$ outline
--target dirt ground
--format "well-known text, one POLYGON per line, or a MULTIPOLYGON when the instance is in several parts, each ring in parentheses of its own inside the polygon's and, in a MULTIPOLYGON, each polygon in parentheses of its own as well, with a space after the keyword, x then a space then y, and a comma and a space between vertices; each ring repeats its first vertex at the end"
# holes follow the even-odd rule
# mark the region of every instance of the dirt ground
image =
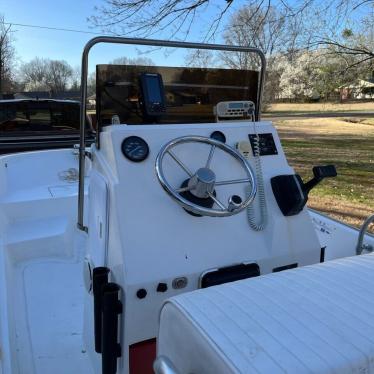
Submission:
POLYGON ((268 113, 275 112, 334 112, 365 111, 374 112, 374 101, 370 102, 356 103, 357 102, 340 104, 341 103, 305 103, 301 104, 297 103, 281 103, 271 104, 267 111, 268 113))
POLYGON ((312 177, 312 167, 316 165, 333 164, 337 167, 338 177, 325 180, 311 192, 308 205, 313 208, 325 212, 333 217, 355 226, 360 226, 365 218, 374 212, 374 119, 344 118, 320 118, 316 119, 308 119, 278 120, 275 124, 279 132, 284 149, 290 163, 305 181, 312 177))

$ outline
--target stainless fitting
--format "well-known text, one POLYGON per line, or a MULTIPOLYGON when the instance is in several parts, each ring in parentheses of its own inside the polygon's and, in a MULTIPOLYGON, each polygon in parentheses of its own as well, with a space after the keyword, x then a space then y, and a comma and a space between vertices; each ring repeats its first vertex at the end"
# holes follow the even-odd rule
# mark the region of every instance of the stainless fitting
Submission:
POLYGON ((231 211, 235 211, 238 207, 240 207, 242 203, 242 200, 240 196, 236 195, 233 195, 229 198, 228 203, 228 211, 233 212, 231 211))
POLYGON ((190 193, 199 198, 208 198, 210 194, 213 194, 216 179, 215 174, 211 169, 203 167, 197 170, 197 171, 190 179, 188 183, 188 187, 190 187, 190 193))

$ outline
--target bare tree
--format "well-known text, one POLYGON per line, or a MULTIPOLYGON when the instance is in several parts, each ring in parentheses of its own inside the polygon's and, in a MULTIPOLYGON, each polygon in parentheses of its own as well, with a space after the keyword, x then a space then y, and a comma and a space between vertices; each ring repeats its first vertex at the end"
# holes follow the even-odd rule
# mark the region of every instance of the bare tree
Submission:
POLYGON ((204 21, 205 27, 198 26, 203 33, 203 39, 208 40, 213 38, 220 29, 221 22, 225 23, 226 17, 246 5, 254 10, 253 14, 259 12, 266 15, 270 8, 278 8, 294 16, 315 0, 304 0, 301 5, 295 6, 293 1, 287 0, 223 0, 218 2, 213 0, 144 0, 132 1, 104 0, 104 5, 95 9, 95 14, 88 19, 94 26, 111 33, 125 35, 134 34, 142 36, 148 36, 165 31, 172 37, 183 35, 186 37, 207 12, 210 16, 209 21, 204 21))
MULTIPOLYGON (((277 97, 279 90, 280 77, 282 73, 282 65, 277 62, 285 56, 289 59, 295 54, 298 47, 298 40, 300 33, 299 27, 294 18, 288 16, 288 11, 283 9, 282 12, 276 8, 272 7, 265 10, 257 9, 257 7, 248 5, 241 8, 230 18, 223 36, 226 44, 231 44, 251 46, 259 48, 266 54, 268 62, 267 76, 265 81, 264 104, 271 102, 277 97)), ((257 69, 261 63, 258 58, 252 54, 237 52, 226 52, 221 54, 221 58, 225 65, 237 69, 257 69)))
POLYGON ((87 92, 88 96, 94 95, 96 92, 96 72, 94 71, 89 74, 87 82, 87 92))
POLYGON ((218 32, 222 31, 220 27, 221 23, 225 24, 227 17, 245 5, 266 13, 269 8, 276 8, 283 13, 286 12, 289 17, 294 17, 310 9, 314 9, 315 15, 326 16, 329 10, 341 21, 341 17, 363 7, 367 7, 374 4, 374 0, 303 0, 299 1, 289 0, 223 0, 219 1, 209 0, 103 0, 104 4, 95 8, 95 14, 89 18, 90 23, 104 31, 120 35, 129 35, 148 36, 165 31, 172 37, 184 35, 186 37, 207 12, 211 18, 205 22, 205 27, 198 26, 202 30, 204 39, 211 39, 218 32))
POLYGON ((200 68, 204 68, 221 67, 222 63, 222 59, 220 55, 210 50, 198 49, 196 50, 192 50, 188 52, 186 56, 185 61, 186 66, 196 67, 200 68))
POLYGON ((71 81, 70 90, 75 91, 76 91, 80 90, 81 74, 81 67, 79 66, 74 66, 76 67, 72 68, 72 72, 71 81))
POLYGON ((369 14, 368 14, 359 22, 355 22, 355 27, 346 27, 339 33, 334 33, 332 30, 329 34, 316 37, 316 44, 326 48, 326 54, 339 56, 347 61, 343 70, 355 69, 358 65, 366 67, 370 72, 374 72, 374 4, 372 10, 369 14))
POLYGON ((69 64, 65 61, 44 59, 37 57, 27 63, 23 64, 20 68, 20 73, 21 79, 24 83, 27 90, 48 90, 52 92, 60 92, 67 89, 73 75, 73 70, 69 64))
POLYGON ((153 66, 155 65, 154 61, 150 58, 146 57, 142 57, 130 58, 124 56, 124 57, 115 58, 115 59, 110 62, 110 64, 123 65, 136 65, 149 66, 153 66))
MULTIPOLYGON (((219 1, 207 0, 103 0, 103 5, 96 8, 95 14, 89 18, 90 23, 105 32, 120 35, 153 36, 157 33, 170 38, 187 38, 193 28, 197 27, 201 32, 201 38, 206 41, 212 39, 217 35, 222 35, 231 16, 244 6, 251 11, 251 20, 257 20, 258 28, 253 30, 254 34, 266 35, 260 32, 264 24, 275 29, 282 22, 293 23, 300 31, 299 35, 305 36, 304 47, 335 46, 335 50, 339 53, 355 54, 363 57, 359 62, 364 62, 373 58, 373 50, 370 45, 352 45, 340 37, 344 29, 346 21, 353 18, 352 13, 357 12, 354 17, 355 23, 367 10, 367 14, 374 6, 374 0, 302 0, 298 1, 290 0, 223 0, 219 1), (275 8, 280 18, 274 23, 273 13, 275 8), (339 36, 333 37, 332 29, 339 36), (209 19, 204 18, 204 14, 209 14, 209 19)), ((270 44, 265 45, 261 42, 259 47, 267 50, 276 44, 274 39, 266 38, 270 44)), ((368 21, 374 24, 373 15, 368 21)), ((278 35, 272 32, 272 38, 278 35)))
MULTIPOLYGON (((261 49, 269 58, 275 54, 280 55, 291 53, 297 44, 297 39, 300 33, 300 31, 295 23, 293 18, 289 17, 287 11, 280 11, 275 8, 271 7, 265 10, 261 10, 254 6, 244 6, 237 11, 230 19, 223 34, 223 38, 227 44, 233 44, 251 46, 261 49)), ((238 68, 248 68, 253 67, 253 60, 250 54, 246 53, 224 53, 225 61, 230 66, 238 68)))
POLYGON ((46 83, 49 88, 52 92, 58 92, 65 91, 67 88, 71 78, 73 74, 73 70, 71 66, 65 61, 61 60, 50 60, 47 65, 46 74, 46 83))
POLYGON ((14 58, 15 52, 14 48, 12 44, 11 29, 11 25, 6 25, 4 22, 4 17, 0 15, 0 92, 10 91, 12 80, 12 70, 14 67, 14 58))
POLYGON ((47 90, 48 88, 46 81, 46 71, 48 63, 48 60, 36 57, 27 63, 21 64, 19 71, 20 79, 24 84, 26 90, 47 90))
POLYGON ((218 27, 221 21, 233 2, 233 0, 228 0, 222 1, 220 5, 211 0, 139 0, 135 1, 129 0, 105 0, 104 5, 100 7, 96 7, 96 14, 89 18, 92 24, 102 29, 107 32, 118 34, 134 34, 147 36, 167 30, 172 38, 179 33, 188 35, 195 22, 199 17, 199 13, 212 6, 217 8, 217 14, 211 25, 209 34, 212 34, 215 28, 218 27))

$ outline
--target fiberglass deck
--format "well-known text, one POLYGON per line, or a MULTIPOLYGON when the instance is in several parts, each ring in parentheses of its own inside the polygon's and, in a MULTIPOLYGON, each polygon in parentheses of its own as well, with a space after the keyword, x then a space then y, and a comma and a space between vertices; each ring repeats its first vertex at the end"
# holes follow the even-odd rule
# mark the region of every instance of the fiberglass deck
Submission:
POLYGON ((18 372, 24 374, 33 372, 40 374, 92 373, 87 355, 84 350, 82 339, 83 313, 83 290, 82 263, 77 260, 73 262, 46 259, 45 261, 32 261, 19 268, 16 273, 17 291, 14 296, 18 299, 16 302, 18 307, 15 313, 16 341, 18 372))

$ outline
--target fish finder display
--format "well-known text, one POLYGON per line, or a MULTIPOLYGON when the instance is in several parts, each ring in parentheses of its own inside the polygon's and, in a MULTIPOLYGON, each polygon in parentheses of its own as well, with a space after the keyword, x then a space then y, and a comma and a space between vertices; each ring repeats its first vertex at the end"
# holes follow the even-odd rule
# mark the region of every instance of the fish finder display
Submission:
POLYGON ((160 74, 154 73, 142 73, 139 77, 139 81, 141 97, 140 100, 141 107, 143 114, 144 120, 153 122, 165 113, 166 109, 164 95, 164 90, 162 78, 160 74))
POLYGON ((162 99, 161 97, 160 86, 158 76, 147 76, 146 80, 145 80, 149 97, 149 101, 153 103, 160 103, 162 99))

